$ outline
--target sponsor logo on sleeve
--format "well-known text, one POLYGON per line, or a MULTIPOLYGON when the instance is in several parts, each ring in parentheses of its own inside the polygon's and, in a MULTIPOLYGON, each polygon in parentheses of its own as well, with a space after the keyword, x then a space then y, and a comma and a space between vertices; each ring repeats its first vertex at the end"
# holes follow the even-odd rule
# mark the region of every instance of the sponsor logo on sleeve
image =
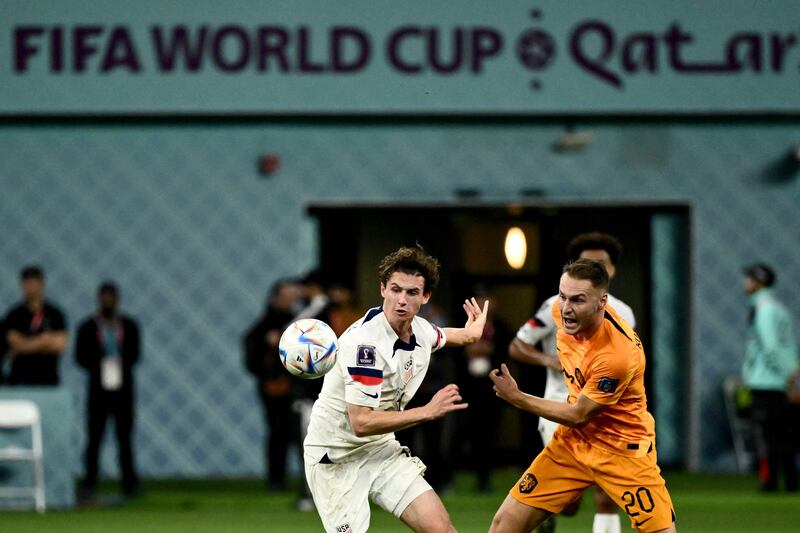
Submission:
POLYGON ((375 366, 375 347, 368 345, 359 345, 357 348, 357 366, 375 366))
POLYGON ((599 380, 598 385, 598 389, 602 392, 607 393, 611 393, 615 392, 619 383, 619 379, 617 379, 606 377, 604 377, 599 380))
POLYGON ((531 473, 526 473, 524 477, 520 480, 519 485, 519 491, 524 494, 530 494, 538 484, 537 478, 531 473))
POLYGON ((582 389, 585 385, 585 379, 580 369, 576 367, 575 372, 575 378, 582 389))

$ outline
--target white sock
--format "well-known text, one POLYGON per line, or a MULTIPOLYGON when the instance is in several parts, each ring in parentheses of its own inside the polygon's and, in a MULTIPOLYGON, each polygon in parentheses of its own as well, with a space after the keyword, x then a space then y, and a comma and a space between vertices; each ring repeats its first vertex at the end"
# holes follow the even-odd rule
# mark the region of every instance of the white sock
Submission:
POLYGON ((593 527, 592 532, 595 533, 621 533, 621 526, 618 514, 614 513, 598 513, 594 515, 593 527))

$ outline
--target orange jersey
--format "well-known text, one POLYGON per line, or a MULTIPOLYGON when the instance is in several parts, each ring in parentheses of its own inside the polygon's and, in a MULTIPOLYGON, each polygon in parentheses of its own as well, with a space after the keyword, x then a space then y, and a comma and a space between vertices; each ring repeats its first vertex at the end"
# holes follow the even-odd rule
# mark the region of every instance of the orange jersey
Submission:
POLYGON ((640 339, 630 326, 610 306, 606 306, 604 319, 600 328, 588 340, 580 340, 564 332, 557 299, 552 310, 557 330, 557 352, 569 392, 568 403, 575 403, 579 394, 607 407, 590 422, 580 429, 561 427, 560 431, 568 433, 575 432, 586 441, 620 455, 643 456, 651 449, 655 440, 655 422, 648 411, 644 384, 645 356, 640 339))

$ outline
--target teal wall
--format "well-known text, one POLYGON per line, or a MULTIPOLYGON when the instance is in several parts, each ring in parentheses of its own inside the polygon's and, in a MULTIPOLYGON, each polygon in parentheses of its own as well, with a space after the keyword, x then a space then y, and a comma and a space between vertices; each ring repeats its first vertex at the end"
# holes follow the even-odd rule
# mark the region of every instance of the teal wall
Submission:
MULTIPOLYGON (((253 385, 241 367, 240 335, 260 310, 267 286, 277 278, 303 271, 315 262, 314 226, 304 211, 309 201, 451 201, 457 188, 478 188, 485 200, 514 200, 521 189, 540 188, 555 202, 686 202, 692 207, 692 239, 659 252, 668 263, 693 248, 690 280, 678 280, 678 289, 693 293, 691 313, 653 317, 675 328, 692 328, 691 355, 655 351, 654 358, 674 357, 671 373, 685 376, 691 411, 666 424, 691 424, 689 461, 702 468, 733 467, 720 387, 723 376, 738 372, 743 349, 747 300, 741 289, 741 266, 757 259, 776 265, 780 295, 800 317, 800 234, 797 230, 800 186, 796 174, 779 180, 766 171, 798 140, 798 124, 645 124, 595 123, 579 129, 592 133, 592 143, 582 152, 555 153, 550 147, 562 131, 559 126, 518 123, 302 122, 259 121, 242 124, 210 121, 192 123, 35 125, 9 124, 0 127, 0 188, 3 192, 0 226, 5 232, 0 251, 0 301, 8 306, 17 298, 16 279, 20 265, 40 261, 48 271, 49 294, 67 313, 71 330, 92 308, 97 281, 110 276, 121 282, 124 306, 140 319, 144 334, 144 358, 138 373, 139 421, 136 444, 143 473, 148 476, 247 475, 260 472, 262 424, 253 385), (257 175, 256 158, 265 151, 281 156, 280 170, 268 180, 257 175)), ((83 377, 69 355, 63 365, 66 384, 73 393, 79 421, 83 403, 83 377)), ((673 284, 656 288, 654 310, 666 309, 676 282, 662 272, 654 278, 673 284)), ((675 230, 668 221, 655 227, 655 239, 675 230)), ((113 457, 106 453, 106 467, 113 471, 113 457)))

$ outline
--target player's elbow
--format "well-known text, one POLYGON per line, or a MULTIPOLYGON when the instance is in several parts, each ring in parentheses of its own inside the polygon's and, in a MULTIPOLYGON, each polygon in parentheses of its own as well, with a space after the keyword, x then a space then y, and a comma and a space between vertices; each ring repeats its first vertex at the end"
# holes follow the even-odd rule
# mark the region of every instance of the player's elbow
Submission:
POLYGON ((565 424, 569 427, 576 429, 580 429, 584 427, 591 421, 593 417, 591 413, 575 412, 565 424))
POLYGON ((357 414, 350 414, 349 417, 350 424, 353 434, 357 437, 365 437, 371 435, 367 422, 366 417, 361 416, 357 414))
POLYGON ((519 341, 515 339, 511 342, 509 346, 508 351, 510 357, 515 360, 525 362, 525 357, 519 345, 519 341))

